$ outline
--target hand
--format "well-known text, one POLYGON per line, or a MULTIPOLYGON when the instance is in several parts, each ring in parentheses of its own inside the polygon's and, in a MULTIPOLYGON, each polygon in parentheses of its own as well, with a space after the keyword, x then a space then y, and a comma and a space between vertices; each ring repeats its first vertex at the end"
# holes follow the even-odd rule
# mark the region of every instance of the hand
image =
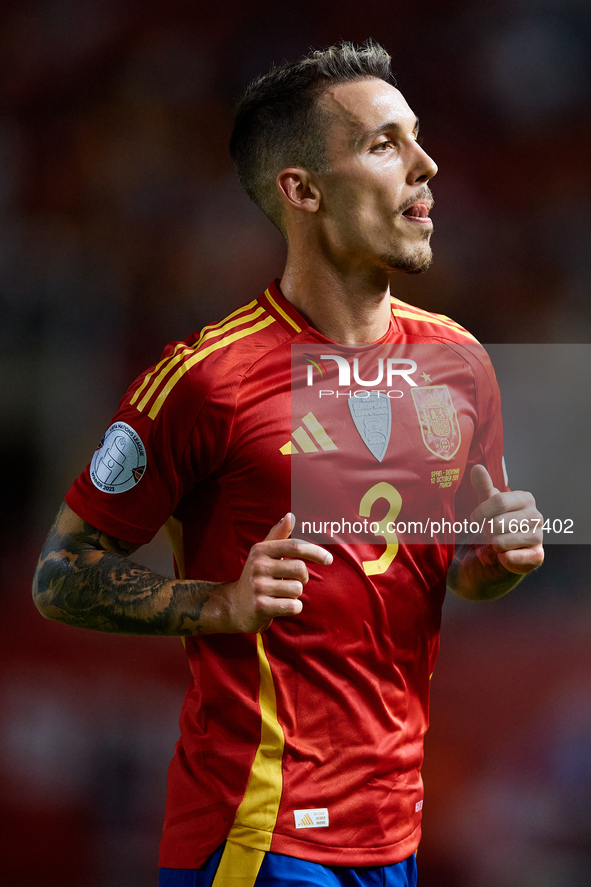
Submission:
POLYGON ((289 512, 271 530, 264 541, 255 544, 251 549, 239 580, 224 586, 230 624, 229 632, 257 633, 269 627, 274 618, 298 615, 303 607, 300 597, 309 578, 305 561, 326 565, 332 564, 333 557, 330 552, 313 543, 289 539, 292 531, 294 518, 289 512))
POLYGON ((500 563, 508 571, 517 574, 526 574, 540 566, 545 558, 542 543, 542 516, 536 507, 534 498, 531 493, 522 491, 513 491, 501 493, 496 489, 486 468, 482 465, 477 465, 472 468, 471 475, 472 486, 478 495, 480 503, 469 519, 481 523, 485 518, 487 528, 491 528, 489 521, 493 520, 490 541, 500 563), (508 528, 511 521, 519 528, 519 532, 511 533, 508 528))

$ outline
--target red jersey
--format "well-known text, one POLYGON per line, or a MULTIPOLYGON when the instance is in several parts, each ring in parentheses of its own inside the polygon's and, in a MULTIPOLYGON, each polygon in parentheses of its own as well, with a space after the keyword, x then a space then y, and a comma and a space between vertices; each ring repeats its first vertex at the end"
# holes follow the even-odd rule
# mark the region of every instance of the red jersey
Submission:
MULTIPOLYGON (((356 349, 342 349, 311 328, 273 284, 261 297, 181 343, 168 346, 161 361, 131 386, 91 463, 69 491, 65 501, 80 517, 109 534, 132 543, 146 543, 165 522, 174 548, 177 576, 214 581, 236 581, 252 545, 263 538, 304 489, 325 492, 302 504, 294 536, 314 536, 313 519, 344 521, 328 539, 335 560, 329 567, 310 565, 300 616, 278 619, 261 635, 215 634, 185 639, 193 678, 180 715, 181 734, 170 769, 160 865, 171 868, 197 868, 224 839, 329 865, 366 866, 401 862, 419 845, 423 790, 420 772, 428 713, 429 681, 437 655, 442 601, 454 546, 426 543, 407 545, 398 525, 414 516, 453 519, 458 503, 466 515, 477 505, 468 477, 471 464, 485 463, 497 488, 504 489, 499 394, 487 354, 459 324, 393 299, 390 328, 377 345, 399 347, 391 364, 376 362, 372 371, 356 349), (345 523, 370 521, 359 535, 345 523), (347 390, 347 366, 330 356, 348 360, 352 390, 347 390), (355 395, 372 387, 385 394, 355 395), (418 360, 410 346, 427 349, 418 360)), ((434 541, 454 541, 445 532, 434 541)))

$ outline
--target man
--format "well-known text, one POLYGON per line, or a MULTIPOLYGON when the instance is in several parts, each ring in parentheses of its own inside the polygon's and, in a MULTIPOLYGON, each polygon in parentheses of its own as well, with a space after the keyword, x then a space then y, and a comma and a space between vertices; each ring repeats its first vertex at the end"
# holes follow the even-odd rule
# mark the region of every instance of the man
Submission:
POLYGON ((416 883, 414 854, 420 839, 422 739, 427 726, 428 686, 438 647, 440 612, 446 584, 468 599, 490 599, 508 591, 544 560, 532 494, 507 490, 503 477, 498 389, 484 351, 457 323, 390 298, 389 283, 392 272, 418 273, 429 267, 432 198, 428 183, 438 168, 417 142, 418 120, 392 82, 389 55, 371 42, 358 49, 346 43, 273 70, 251 84, 237 111, 231 150, 245 189, 285 235, 289 250, 284 275, 258 298, 163 353, 163 359, 131 385, 90 465, 72 487, 45 544, 36 574, 35 599, 44 616, 103 631, 183 636, 194 677, 181 713, 181 736, 169 773, 167 809, 160 857, 162 885, 416 883), (290 424, 291 355, 303 347, 314 365, 331 379, 350 360, 358 378, 373 344, 404 349, 385 366, 401 376, 400 388, 371 396, 371 421, 366 424, 355 397, 326 399, 290 424), (329 483, 330 499, 371 519, 385 540, 343 538, 329 550, 313 542, 292 539, 290 470, 306 457, 314 483, 329 483), (440 508, 452 520, 460 501, 489 532, 491 542, 454 548, 452 544, 399 544, 394 519, 420 500, 432 519, 440 508), (166 522, 174 551, 177 579, 166 579, 125 560, 166 522), (410 348, 439 348, 425 357, 422 378, 410 348), (395 428, 390 399, 398 397, 395 428), (516 520, 520 533, 504 532, 516 520))

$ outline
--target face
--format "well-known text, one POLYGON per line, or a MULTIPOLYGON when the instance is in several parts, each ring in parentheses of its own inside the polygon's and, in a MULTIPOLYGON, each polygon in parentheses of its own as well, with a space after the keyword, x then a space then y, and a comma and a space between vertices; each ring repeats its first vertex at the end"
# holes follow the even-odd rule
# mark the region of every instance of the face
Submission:
POLYGON ((326 153, 329 169, 318 175, 322 197, 318 219, 321 226, 325 247, 332 255, 332 259, 350 266, 369 264, 389 271, 417 273, 426 269, 431 261, 430 237, 433 229, 429 214, 433 199, 427 183, 437 173, 437 166, 418 143, 418 121, 398 89, 380 80, 371 78, 333 87, 321 97, 322 109, 330 116, 326 140, 326 153))

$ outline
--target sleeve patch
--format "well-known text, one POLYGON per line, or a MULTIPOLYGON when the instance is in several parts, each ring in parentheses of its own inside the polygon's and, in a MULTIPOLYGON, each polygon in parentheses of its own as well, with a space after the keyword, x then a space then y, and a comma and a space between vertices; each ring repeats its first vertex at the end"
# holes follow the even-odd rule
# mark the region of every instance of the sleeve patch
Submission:
POLYGON ((121 493, 131 489, 140 481, 144 474, 147 462, 145 448, 141 439, 134 429, 125 422, 116 422, 109 427, 93 456, 90 467, 90 477, 95 487, 106 493, 121 493))

